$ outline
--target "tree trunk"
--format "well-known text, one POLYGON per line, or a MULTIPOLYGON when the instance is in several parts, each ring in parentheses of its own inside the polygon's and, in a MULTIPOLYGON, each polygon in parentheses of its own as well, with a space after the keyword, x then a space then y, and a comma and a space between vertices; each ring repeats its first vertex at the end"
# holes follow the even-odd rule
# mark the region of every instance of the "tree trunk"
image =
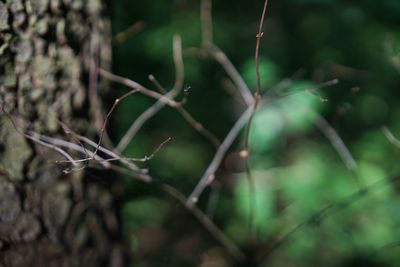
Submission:
POLYGON ((108 20, 104 17, 105 9, 101 0, 0 0, 0 103, 1 109, 0 126, 0 266, 123 266, 122 250, 119 241, 119 227, 114 210, 114 202, 108 185, 101 179, 91 179, 84 176, 84 170, 64 171, 71 166, 61 165, 56 160, 65 160, 56 150, 39 143, 44 140, 37 137, 36 143, 25 136, 34 134, 78 142, 60 126, 62 122, 79 134, 94 138, 96 133, 95 114, 98 109, 97 92, 104 92, 106 83, 97 77, 97 67, 108 68, 110 59, 109 26, 108 20))

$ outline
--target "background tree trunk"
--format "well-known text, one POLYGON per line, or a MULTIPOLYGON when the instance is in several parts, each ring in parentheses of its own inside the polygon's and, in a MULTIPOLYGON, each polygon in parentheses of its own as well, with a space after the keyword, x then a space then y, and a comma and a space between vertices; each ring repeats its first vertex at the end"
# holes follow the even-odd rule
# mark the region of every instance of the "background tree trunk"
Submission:
POLYGON ((119 244, 119 227, 114 210, 114 203, 108 185, 97 179, 84 178, 82 171, 63 172, 68 166, 62 166, 54 161, 62 158, 56 151, 26 139, 23 134, 30 131, 60 138, 73 140, 60 126, 59 120, 78 133, 92 138, 96 132, 95 121, 95 111, 99 109, 96 91, 103 92, 106 85, 103 81, 97 79, 97 67, 108 68, 110 59, 109 22, 104 16, 105 9, 100 0, 0 0, 0 104, 2 109, 0 119, 0 266, 121 266, 123 262, 122 250, 119 244))

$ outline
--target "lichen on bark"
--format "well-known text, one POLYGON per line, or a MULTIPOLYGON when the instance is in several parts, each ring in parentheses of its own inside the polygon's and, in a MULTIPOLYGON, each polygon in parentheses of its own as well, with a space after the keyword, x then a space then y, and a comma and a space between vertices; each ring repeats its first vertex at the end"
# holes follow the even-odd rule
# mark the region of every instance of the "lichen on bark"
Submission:
MULTIPOLYGON (((79 133, 92 138, 96 133, 92 123, 94 116, 90 110, 90 102, 88 98, 90 72, 94 62, 98 62, 98 66, 107 69, 110 65, 109 21, 104 17, 105 7, 100 0, 0 0, 0 188, 0 266, 120 266, 123 261, 122 250, 120 246, 118 225, 114 210, 113 198, 108 187, 104 188, 96 182, 82 176, 83 172, 62 173, 63 166, 57 165, 56 160, 61 159, 60 155, 46 147, 26 139, 24 135, 28 130, 55 137, 69 140, 73 138, 65 134, 60 126, 60 120, 79 133)), ((99 78, 97 85, 100 93, 104 91, 106 83, 99 78)))

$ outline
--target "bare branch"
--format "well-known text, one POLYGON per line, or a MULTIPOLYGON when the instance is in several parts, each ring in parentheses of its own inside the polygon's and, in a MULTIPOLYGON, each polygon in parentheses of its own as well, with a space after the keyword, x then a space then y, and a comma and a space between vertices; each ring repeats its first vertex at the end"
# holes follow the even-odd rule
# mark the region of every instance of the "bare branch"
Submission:
POLYGON ((144 21, 137 21, 130 26, 124 30, 116 34, 112 39, 112 41, 117 43, 121 43, 125 41, 134 35, 143 30, 146 25, 144 21))
POLYGON ((256 91, 259 96, 261 93, 261 81, 259 69, 259 51, 261 40, 263 36, 263 26, 265 18, 267 8, 268 4, 268 0, 265 0, 263 9, 259 25, 258 34, 257 32, 256 39, 255 57, 256 67, 256 74, 257 86, 256 91))
MULTIPOLYGON (((125 150, 125 149, 139 130, 142 128, 143 124, 151 118, 168 103, 159 98, 157 102, 140 115, 134 122, 122 138, 114 150, 121 152, 125 150)), ((174 85, 171 91, 165 94, 166 99, 174 99, 179 93, 183 85, 184 77, 184 67, 182 55, 182 48, 181 39, 179 35, 175 35, 173 38, 173 54, 176 76, 174 85)), ((157 82, 156 84, 158 88, 163 88, 160 90, 164 93, 167 91, 157 82)), ((152 80, 156 81, 153 75, 148 77, 152 80)))
POLYGON ((104 119, 103 125, 101 129, 99 140, 94 152, 94 155, 97 155, 96 154, 99 149, 105 130, 107 124, 110 116, 115 108, 120 102, 122 100, 135 93, 139 91, 140 90, 134 89, 126 93, 119 98, 116 99, 113 104, 106 116, 105 121, 104 119))
POLYGON ((175 81, 174 85, 172 89, 174 91, 178 91, 178 92, 182 89, 184 80, 184 66, 182 54, 182 41, 180 36, 178 35, 174 35, 173 40, 173 57, 175 69, 175 81))
POLYGON ((45 146, 54 150, 58 152, 62 155, 68 160, 66 161, 70 163, 75 167, 79 167, 79 166, 76 160, 75 161, 71 155, 70 155, 64 150, 52 144, 45 142, 41 140, 41 136, 37 137, 38 134, 34 133, 29 133, 31 134, 25 134, 25 137, 41 145, 45 146))
POLYGON ((182 107, 177 107, 178 112, 182 115, 187 122, 197 131, 211 142, 214 146, 214 147, 218 148, 220 144, 220 140, 209 130, 206 128, 191 115, 187 110, 182 107))
POLYGON ((235 260, 239 262, 243 261, 246 257, 244 253, 237 247, 235 243, 231 240, 211 221, 209 217, 200 210, 197 206, 193 205, 186 199, 184 195, 174 188, 166 184, 162 184, 158 184, 161 189, 175 199, 198 220, 201 224, 216 240, 220 242, 227 251, 235 260))
POLYGON ((242 129, 248 121, 250 117, 252 112, 253 106, 249 106, 246 110, 236 122, 227 135, 219 147, 213 159, 205 172, 188 199, 188 205, 192 205, 196 203, 204 190, 215 178, 215 173, 223 159, 227 151, 230 147, 242 129))
MULTIPOLYGON (((115 159, 120 158, 120 162, 124 164, 127 168, 135 174, 135 177, 139 177, 144 179, 145 182, 149 182, 152 180, 147 176, 143 176, 143 171, 138 168, 135 164, 125 159, 119 155, 99 145, 98 149, 104 153, 115 159)), ((89 139, 83 136, 78 136, 80 140, 88 144, 93 147, 97 147, 97 144, 89 139)))
POLYGON ((396 147, 400 148, 400 140, 396 138, 393 134, 389 129, 387 126, 383 126, 382 129, 383 132, 385 136, 391 144, 395 145, 396 147))
POLYGON ((202 43, 203 47, 209 46, 209 45, 213 44, 213 40, 212 21, 212 0, 203 0, 201 1, 200 12, 200 19, 202 27, 201 26, 202 34, 202 43))
POLYGON ((157 80, 153 74, 150 74, 148 77, 148 78, 156 87, 161 93, 166 94, 167 92, 161 85, 157 80))
POLYGON ((100 50, 99 43, 99 35, 97 29, 91 34, 90 49, 90 54, 89 81, 89 89, 88 93, 89 97, 90 111, 93 116, 94 120, 94 124, 98 132, 101 132, 102 136, 102 140, 107 146, 112 147, 113 145, 107 133, 105 128, 103 128, 104 117, 102 104, 98 92, 99 66, 99 54, 100 50))
MULTIPOLYGON (((142 127, 145 122, 146 122, 156 114, 161 108, 165 106, 165 102, 159 100, 149 108, 144 111, 133 123, 117 145, 115 149, 116 152, 123 152, 134 137, 137 133, 142 127)), ((173 97, 175 93, 173 90, 168 93, 164 95, 169 98, 173 97)))
POLYGON ((395 52, 394 47, 394 41, 393 36, 388 36, 385 41, 383 45, 383 47, 385 55, 397 72, 400 73, 400 54, 395 52))
POLYGON ((223 68, 234 83, 247 105, 249 106, 253 104, 254 100, 250 90, 239 73, 229 59, 221 49, 213 43, 212 32, 212 5, 211 0, 202 0, 200 6, 200 14, 202 37, 202 43, 203 49, 209 53, 223 68))
POLYGON ((223 51, 215 45, 213 45, 206 49, 206 50, 222 67, 235 84, 244 100, 246 102, 247 106, 251 106, 253 104, 254 100, 254 99, 249 88, 241 76, 232 63, 223 51))
POLYGON ((233 83, 229 78, 223 78, 221 83, 221 87, 227 91, 227 93, 231 95, 232 98, 236 100, 239 104, 243 105, 247 105, 246 104, 240 93, 237 90, 237 89, 233 83))
MULTIPOLYGON (((347 169, 350 171, 354 178, 357 186, 361 186, 358 179, 357 170, 357 163, 349 150, 340 136, 337 132, 328 122, 325 118, 306 105, 302 105, 314 118, 314 123, 317 128, 321 131, 330 142, 332 146, 340 157, 347 169)), ((328 82, 324 83, 324 85, 331 84, 328 82)))
POLYGON ((168 105, 172 107, 180 106, 182 104, 171 99, 164 95, 162 95, 145 87, 138 83, 132 80, 113 74, 103 69, 100 69, 100 75, 112 81, 120 83, 137 91, 145 95, 155 99, 160 100, 164 102, 168 105))
MULTIPOLYGON (((178 95, 181 90, 183 85, 184 75, 184 67, 183 63, 182 56, 181 40, 179 36, 174 36, 173 48, 174 60, 176 71, 176 77, 174 86, 170 92, 166 93, 166 91, 156 79, 153 75, 149 75, 149 78, 156 86, 169 99, 174 99, 178 95)), ((142 127, 144 123, 154 116, 158 111, 166 105, 166 103, 160 99, 139 116, 135 121, 130 127, 121 140, 117 146, 115 151, 123 151, 136 134, 142 127)), ((210 140, 210 142, 214 144, 214 146, 218 147, 220 143, 217 137, 213 134, 200 123, 193 118, 182 105, 172 107, 176 108, 189 124, 197 131, 205 137, 210 140)))
POLYGON ((349 171, 355 173, 357 169, 357 164, 354 158, 342 139, 333 127, 327 122, 325 118, 324 118, 316 112, 309 108, 308 109, 312 112, 315 117, 314 123, 330 142, 338 154, 349 171))
POLYGON ((205 230, 209 232, 211 236, 221 244, 232 257, 234 259, 239 262, 243 262, 246 258, 245 254, 241 251, 233 241, 229 239, 207 215, 201 210, 197 206, 188 204, 187 198, 179 191, 175 188, 167 184, 160 182, 145 174, 136 174, 114 165, 110 168, 116 171, 141 180, 147 180, 152 181, 151 185, 157 186, 161 190, 181 204, 201 225, 205 230))
POLYGON ((142 162, 146 162, 152 159, 161 149, 165 144, 172 140, 172 138, 170 137, 168 138, 158 145, 158 146, 149 156, 145 155, 144 157, 140 158, 125 157, 111 158, 104 160, 107 161, 113 161, 120 160, 131 161, 142 162))
MULTIPOLYGON (((142 162, 146 162, 152 159, 165 144, 171 140, 171 138, 168 138, 160 144, 150 156, 145 155, 144 157, 140 158, 126 157, 122 157, 118 155, 115 156, 117 157, 113 157, 105 159, 96 159, 96 162, 104 162, 119 161, 123 162, 129 161, 142 162)), ((77 162, 87 162, 92 160, 91 156, 87 158, 84 158, 76 160, 74 161, 77 162)), ((57 161, 60 162, 68 162, 66 161, 57 161)), ((89 154, 93 154, 92 152, 89 154)))
MULTIPOLYGON (((161 100, 161 97, 157 102, 140 115, 129 128, 118 144, 115 150, 121 152, 125 150, 125 149, 139 130, 142 128, 143 124, 151 118, 166 105, 166 102, 161 100)), ((184 68, 182 56, 182 41, 180 35, 175 35, 173 39, 173 53, 175 68, 175 83, 171 91, 164 95, 169 99, 174 99, 179 93, 183 85, 184 75, 184 68)), ((159 89, 164 93, 167 91, 157 82, 156 84, 159 89)), ((149 76, 150 80, 155 81, 154 75, 149 76)))
POLYGON ((265 0, 263 9, 259 25, 258 33, 256 35, 255 59, 256 69, 256 78, 257 86, 255 94, 255 101, 249 121, 247 127, 245 137, 245 142, 244 149, 246 157, 245 158, 245 162, 246 176, 248 181, 249 187, 250 195, 252 199, 249 202, 249 239, 255 239, 254 226, 254 213, 257 202, 256 204, 255 186, 251 171, 250 164, 250 148, 249 150, 251 128, 253 119, 258 106, 261 99, 261 81, 259 67, 259 53, 260 43, 263 36, 263 32, 262 30, 263 26, 268 3, 268 0, 265 0))

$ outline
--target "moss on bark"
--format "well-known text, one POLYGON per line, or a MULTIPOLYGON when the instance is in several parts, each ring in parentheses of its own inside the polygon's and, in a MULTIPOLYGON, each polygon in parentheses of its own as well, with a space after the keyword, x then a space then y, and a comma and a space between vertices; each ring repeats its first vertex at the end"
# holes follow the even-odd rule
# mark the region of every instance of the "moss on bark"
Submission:
MULTIPOLYGON (((90 110, 89 92, 90 82, 94 79, 90 74, 94 64, 107 69, 110 61, 109 24, 104 15, 105 9, 100 0, 0 0, 0 104, 2 109, 0 119, 0 266, 121 266, 123 261, 122 250, 119 244, 119 232, 112 196, 108 189, 89 179, 85 179, 82 172, 62 173, 63 167, 54 162, 61 157, 54 151, 25 139, 22 133, 28 130, 55 137, 68 138, 60 126, 60 120, 79 133, 91 137, 96 133, 92 123, 94 116, 90 110)), ((105 90, 105 83, 99 79, 96 87, 101 92, 105 90)))

